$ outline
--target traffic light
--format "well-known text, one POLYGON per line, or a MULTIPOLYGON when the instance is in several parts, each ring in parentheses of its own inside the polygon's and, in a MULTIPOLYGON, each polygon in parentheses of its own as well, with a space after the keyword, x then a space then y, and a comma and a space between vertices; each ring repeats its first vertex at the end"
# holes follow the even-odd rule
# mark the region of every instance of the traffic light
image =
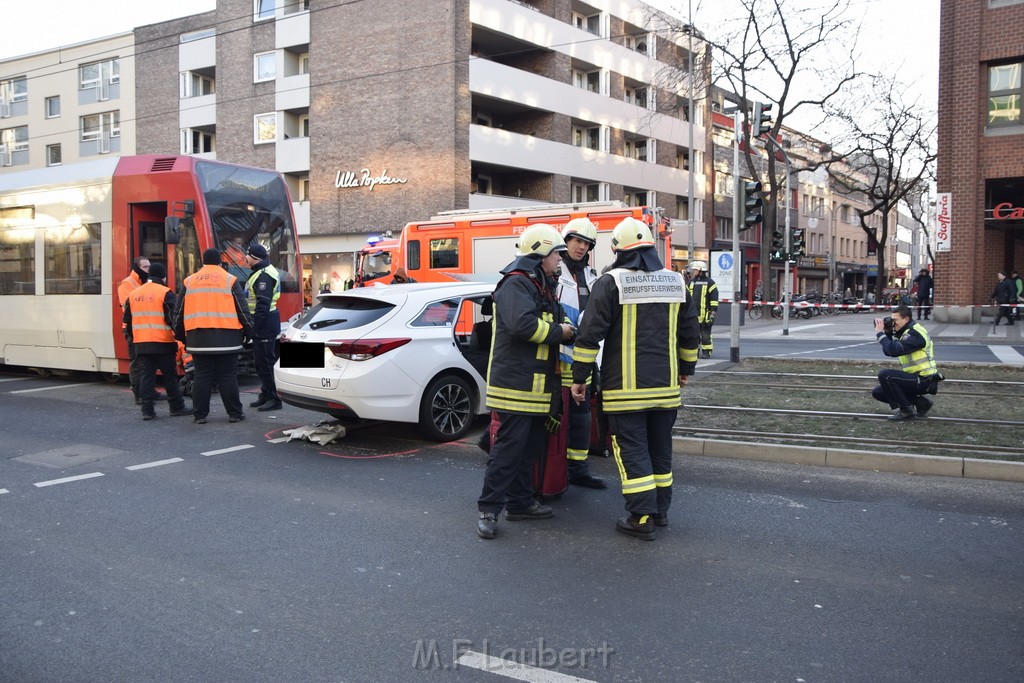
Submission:
POLYGON ((773 261, 779 261, 784 260, 785 257, 783 235, 777 228, 772 234, 772 240, 769 252, 770 258, 773 261))
POLYGON ((771 114, 772 104, 766 103, 755 102, 753 111, 752 132, 752 137, 758 137, 770 133, 773 125, 771 114))
POLYGON ((793 229, 791 235, 791 258, 798 258, 804 256, 806 253, 806 247, 804 231, 803 229, 793 229))
POLYGON ((762 183, 755 181, 745 181, 743 189, 743 201, 744 213, 743 222, 740 228, 740 232, 759 227, 763 220, 761 209, 763 205, 762 194, 762 183))

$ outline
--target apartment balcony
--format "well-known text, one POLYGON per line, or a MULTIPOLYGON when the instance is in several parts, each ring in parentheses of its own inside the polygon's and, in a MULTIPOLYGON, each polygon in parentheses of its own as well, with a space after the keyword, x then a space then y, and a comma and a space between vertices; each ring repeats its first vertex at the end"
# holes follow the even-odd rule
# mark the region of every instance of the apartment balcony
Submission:
POLYGON ((302 109, 308 109, 310 105, 310 75, 306 73, 277 78, 275 92, 276 96, 275 105, 276 110, 283 111, 302 109))
POLYGON ((310 168, 310 146, 308 137, 279 140, 276 144, 276 171, 283 173, 298 173, 307 172, 310 168))
POLYGON ((180 99, 179 104, 179 118, 180 128, 197 128, 207 126, 214 126, 216 122, 216 94, 180 99))
POLYGON ((287 14, 279 15, 275 23, 275 49, 281 49, 301 45, 308 45, 310 41, 310 15, 308 9, 287 14))
POLYGON ((179 44, 179 72, 198 71, 216 66, 216 35, 179 44))

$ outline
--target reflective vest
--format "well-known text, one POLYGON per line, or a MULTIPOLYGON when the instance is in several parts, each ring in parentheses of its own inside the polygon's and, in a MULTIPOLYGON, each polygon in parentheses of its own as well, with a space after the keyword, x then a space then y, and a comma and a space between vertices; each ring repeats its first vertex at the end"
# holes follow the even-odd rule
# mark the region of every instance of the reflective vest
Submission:
POLYGON ((127 300, 131 313, 132 338, 134 344, 149 343, 176 343, 171 327, 166 323, 164 305, 166 295, 170 290, 166 286, 152 282, 148 282, 133 290, 127 300))
POLYGON ((273 265, 268 265, 267 267, 253 272, 247 281, 245 291, 248 302, 248 307, 250 314, 254 314, 256 310, 257 297, 253 289, 256 280, 261 273, 265 272, 273 278, 275 282, 273 294, 271 298, 270 311, 277 310, 277 302, 281 294, 280 276, 278 271, 273 265))
POLYGON ((242 324, 239 320, 232 288, 238 279, 217 265, 204 265, 201 269, 183 281, 186 289, 184 301, 184 325, 186 332, 200 328, 233 329, 242 329, 242 324))
MULTIPOLYGON (((127 300, 131 293, 143 284, 136 272, 132 271, 129 275, 120 282, 118 286, 118 304, 123 310, 127 303, 127 300)), ((122 329, 125 329, 125 323, 122 322, 122 329)))
POLYGON ((927 332, 923 326, 915 325, 912 327, 924 340, 926 344, 924 348, 898 357, 903 371, 908 373, 915 374, 926 377, 937 373, 937 367, 933 354, 933 344, 927 332))

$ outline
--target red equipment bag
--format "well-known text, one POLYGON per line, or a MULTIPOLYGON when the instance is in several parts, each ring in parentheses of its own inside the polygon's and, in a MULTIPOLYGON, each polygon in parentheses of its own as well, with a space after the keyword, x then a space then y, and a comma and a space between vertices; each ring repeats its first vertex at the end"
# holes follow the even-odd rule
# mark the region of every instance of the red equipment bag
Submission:
MULTIPOLYGON (((556 434, 547 434, 545 453, 534 464, 533 484, 536 496, 542 498, 558 496, 566 491, 568 487, 568 481, 566 451, 568 438, 568 416, 563 413, 561 425, 556 434)), ((492 411, 489 425, 486 433, 488 445, 495 441, 500 424, 497 413, 492 411)))

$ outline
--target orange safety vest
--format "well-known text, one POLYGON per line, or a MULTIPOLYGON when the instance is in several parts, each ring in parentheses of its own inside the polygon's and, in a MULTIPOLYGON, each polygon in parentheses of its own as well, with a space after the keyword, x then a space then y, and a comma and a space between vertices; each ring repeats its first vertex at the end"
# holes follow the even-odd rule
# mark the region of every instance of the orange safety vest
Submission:
POLYGON ((165 286, 152 282, 148 282, 133 291, 127 301, 131 312, 132 330, 132 339, 135 344, 146 343, 174 343, 175 339, 171 327, 167 324, 164 313, 164 304, 166 295, 170 290, 165 286))
MULTIPOLYGON (((143 284, 136 273, 133 270, 129 275, 120 282, 118 286, 118 305, 123 309, 125 306, 128 298, 132 292, 143 284)), ((122 321, 122 330, 126 327, 122 321)))
POLYGON ((204 265, 201 269, 183 281, 186 289, 184 301, 184 325, 186 332, 199 328, 242 329, 243 324, 239 321, 232 290, 237 278, 217 265, 204 265))

